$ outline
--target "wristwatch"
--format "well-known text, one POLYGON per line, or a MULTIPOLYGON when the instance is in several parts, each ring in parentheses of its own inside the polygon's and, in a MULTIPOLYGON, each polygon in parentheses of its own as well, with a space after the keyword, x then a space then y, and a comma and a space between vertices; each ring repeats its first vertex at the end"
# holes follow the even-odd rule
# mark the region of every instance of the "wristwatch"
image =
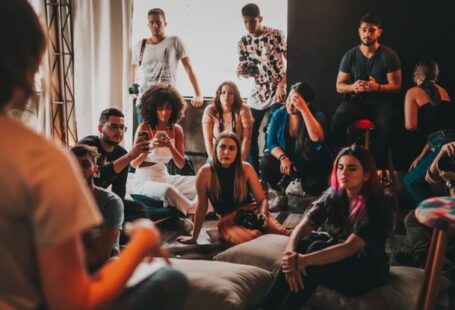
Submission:
POLYGON ((450 189, 454 187, 455 187, 455 181, 451 181, 447 180, 445 184, 446 188, 450 189))

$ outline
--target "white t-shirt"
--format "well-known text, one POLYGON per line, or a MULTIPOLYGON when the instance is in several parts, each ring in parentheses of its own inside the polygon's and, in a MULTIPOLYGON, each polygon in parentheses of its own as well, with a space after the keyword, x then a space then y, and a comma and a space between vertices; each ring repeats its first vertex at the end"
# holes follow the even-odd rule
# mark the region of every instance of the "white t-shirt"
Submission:
POLYGON ((71 158, 51 142, 5 116, 0 116, 0 277, 0 309, 36 309, 42 307, 44 302, 39 278, 47 276, 39 273, 36 251, 37 246, 56 245, 65 241, 96 225, 101 224, 101 218, 91 194, 82 179, 77 162, 71 158))
POLYGON ((141 86, 141 92, 145 92, 153 83, 163 83, 175 86, 176 82, 176 77, 179 61, 183 58, 187 57, 186 51, 183 42, 176 36, 166 36, 162 41, 157 44, 146 44, 142 59, 141 66, 137 63, 139 62, 142 39, 136 45, 133 52, 133 63, 138 66, 136 82, 141 86))

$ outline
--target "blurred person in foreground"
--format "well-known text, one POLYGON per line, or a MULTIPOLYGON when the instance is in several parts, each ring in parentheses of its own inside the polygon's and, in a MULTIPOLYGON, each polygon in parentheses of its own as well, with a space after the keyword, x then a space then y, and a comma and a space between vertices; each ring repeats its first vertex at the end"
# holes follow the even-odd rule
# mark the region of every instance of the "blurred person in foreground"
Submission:
POLYGON ((76 161, 49 141, 7 117, 11 109, 23 109, 32 92, 33 79, 42 59, 46 46, 46 38, 36 15, 28 1, 24 0, 0 1, 0 36, 3 42, 0 48, 0 140, 3 144, 0 160, 0 262, 0 293, 0 309, 136 309, 143 306, 170 309, 178 308, 184 300, 187 289, 187 279, 180 273, 166 267, 159 270, 133 288, 125 292, 125 284, 137 266, 146 256, 162 256, 159 232, 149 220, 140 220, 129 225, 127 230, 132 239, 129 245, 120 255, 119 259, 106 264, 94 276, 88 275, 84 265, 84 252, 81 245, 81 235, 88 229, 100 223, 101 217, 79 171, 76 161))

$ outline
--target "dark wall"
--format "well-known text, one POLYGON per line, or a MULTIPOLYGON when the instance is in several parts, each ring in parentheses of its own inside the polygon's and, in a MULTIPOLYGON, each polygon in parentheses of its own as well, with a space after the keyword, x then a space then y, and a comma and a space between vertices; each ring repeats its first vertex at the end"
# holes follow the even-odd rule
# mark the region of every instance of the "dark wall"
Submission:
MULTIPOLYGON (((400 111, 402 111, 403 99, 406 90, 412 86, 412 74, 415 63, 421 58, 432 58, 439 62, 441 71, 439 83, 446 88, 451 96, 455 97, 455 53, 454 18, 449 7, 450 1, 396 0, 371 0, 367 1, 351 0, 288 0, 288 84, 302 79, 314 87, 316 94, 315 104, 330 117, 342 99, 342 95, 336 93, 335 84, 340 60, 346 51, 359 43, 358 30, 360 17, 367 12, 378 13, 383 19, 383 33, 380 42, 394 49, 401 58, 403 70, 403 88, 400 98, 400 111)), ((399 163, 405 166, 420 148, 416 135, 405 133, 404 131, 397 136, 398 142, 399 163)))

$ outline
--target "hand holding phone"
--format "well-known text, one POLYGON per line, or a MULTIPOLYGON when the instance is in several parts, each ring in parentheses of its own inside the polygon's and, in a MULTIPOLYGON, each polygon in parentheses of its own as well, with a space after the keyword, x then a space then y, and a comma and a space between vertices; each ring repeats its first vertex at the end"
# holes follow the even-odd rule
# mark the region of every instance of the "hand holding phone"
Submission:
POLYGON ((167 135, 166 131, 162 131, 158 130, 155 135, 155 137, 158 141, 162 141, 166 140, 167 136, 167 135))
POLYGON ((138 137, 140 138, 144 138, 146 140, 150 139, 148 137, 148 132, 146 131, 142 131, 138 133, 138 137))

